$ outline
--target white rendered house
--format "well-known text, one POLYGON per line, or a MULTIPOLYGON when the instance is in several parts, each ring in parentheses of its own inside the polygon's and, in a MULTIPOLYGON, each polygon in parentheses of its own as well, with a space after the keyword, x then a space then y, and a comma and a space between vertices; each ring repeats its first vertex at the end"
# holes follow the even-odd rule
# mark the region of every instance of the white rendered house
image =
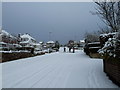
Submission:
POLYGON ((38 43, 36 41, 33 37, 28 34, 22 34, 24 35, 20 35, 21 40, 20 44, 24 47, 31 47, 35 49, 36 50, 41 50, 41 45, 38 43))

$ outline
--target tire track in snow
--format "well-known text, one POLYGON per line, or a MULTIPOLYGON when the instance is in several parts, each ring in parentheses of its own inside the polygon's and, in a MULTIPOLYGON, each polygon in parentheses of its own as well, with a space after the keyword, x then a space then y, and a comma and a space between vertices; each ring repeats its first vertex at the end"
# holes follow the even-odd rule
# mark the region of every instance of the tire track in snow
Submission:
MULTIPOLYGON (((12 86, 11 87, 12 89, 15 85, 16 86, 22 82, 26 81, 27 80, 35 75, 43 69, 49 66, 49 64, 47 65, 34 73, 28 76, 24 77, 18 81, 12 86)), ((25 75, 26 75, 26 74, 25 73, 25 75)))
MULTIPOLYGON (((44 75, 42 75, 42 77, 34 83, 30 88, 33 88, 36 84, 39 83, 42 79, 44 79, 45 77, 51 73, 54 72, 55 69, 59 66, 57 64, 58 62, 57 62, 56 65, 53 66, 51 66, 52 68, 49 70, 48 69, 46 70, 47 72, 46 71, 44 75)), ((38 75, 40 75, 39 73, 38 75)), ((45 70, 44 70, 45 71, 45 70)))
MULTIPOLYGON (((58 81, 59 83, 61 79, 65 78, 67 76, 63 75, 65 71, 64 71, 66 67, 64 63, 62 65, 61 63, 60 69, 58 71, 59 73, 57 75, 54 79, 55 80, 51 80, 51 81, 47 86, 47 88, 51 87, 51 84, 54 88, 55 87, 58 85, 58 81)), ((60 84, 59 85, 60 85, 64 83, 64 82, 60 84)), ((65 80, 66 79, 64 79, 64 80, 65 80)))
MULTIPOLYGON (((53 63, 51 62, 52 63, 48 62, 47 66, 46 63, 42 66, 45 66, 41 68, 32 74, 28 75, 26 76, 26 73, 25 74, 26 77, 25 78, 24 76, 21 80, 17 81, 16 82, 16 83, 11 86, 11 88, 15 86, 16 86, 22 82, 29 80, 29 78, 33 77, 34 76, 39 72, 42 70, 43 72, 45 68, 47 69, 53 66, 51 65, 57 62, 57 61, 53 63)), ((38 62, 35 66, 38 64, 39 66, 39 64, 38 62)), ((33 63, 32 65, 34 66, 33 63)), ((47 61, 46 59, 45 61, 47 61)), ((23 70, 23 72, 24 72, 24 71, 23 70)))
MULTIPOLYGON (((59 63, 56 59, 53 64, 53 62, 49 62, 48 66, 50 66, 50 67, 44 68, 42 69, 43 70, 34 75, 34 76, 31 76, 31 78, 33 78, 34 79, 34 77, 37 77, 37 75, 40 75, 42 72, 45 72, 46 73, 45 71, 49 71, 49 68, 53 68, 51 69, 51 72, 55 67, 53 67, 53 65, 56 65, 57 68, 57 63, 59 63), (56 61, 56 62, 55 62, 56 61)), ((24 83, 26 81, 27 82, 27 80, 24 80, 24 83)), ((46 74, 42 75, 45 76, 46 74)), ((42 77, 42 78, 44 78, 42 77)), ((33 81, 31 80, 31 81, 33 81)), ((47 73, 48 74, 48 73, 47 73)), ((29 79, 28 79, 29 80, 29 79)), ((23 84, 24 85, 24 84, 23 84)), ((29 86, 30 86, 30 85, 29 86)))
POLYGON ((95 66, 96 65, 92 63, 92 64, 90 65, 94 67, 89 67, 91 68, 89 72, 89 86, 93 88, 100 88, 99 83, 98 85, 99 82, 97 80, 96 73, 97 73, 94 66, 95 66))
POLYGON ((60 65, 58 66, 57 64, 57 66, 54 70, 53 69, 51 73, 48 73, 46 77, 42 79, 37 82, 36 81, 36 85, 35 83, 32 88, 37 87, 42 88, 40 87, 45 88, 43 87, 47 88, 47 87, 53 80, 54 79, 56 78, 53 76, 58 74, 61 67, 60 65), (52 77, 51 78, 51 76, 52 76, 52 77), (42 83, 41 84, 41 82, 42 82, 42 83))
MULTIPOLYGON (((19 79, 17 79, 19 80, 15 82, 16 84, 15 85, 19 84, 20 82, 26 80, 26 78, 29 79, 29 77, 30 77, 36 73, 39 71, 37 71, 30 74, 31 75, 26 74, 26 73, 27 70, 28 72, 29 74, 29 71, 28 70, 31 68, 30 67, 26 67, 29 69, 22 70, 21 69, 21 74, 23 72, 25 72, 25 73, 23 73, 22 77, 23 76, 26 76, 19 79)), ((17 73, 16 71, 16 75, 15 75, 11 73, 11 75, 7 78, 9 78, 14 75, 14 76, 18 75, 19 71, 20 73, 19 69, 17 73)), ((45 67, 42 67, 40 70, 46 67, 49 65, 48 63, 48 65, 42 65, 45 66, 45 67)), ((32 65, 32 67, 33 67, 33 66, 32 65)), ((13 84, 13 83, 12 82, 12 84, 13 84)))

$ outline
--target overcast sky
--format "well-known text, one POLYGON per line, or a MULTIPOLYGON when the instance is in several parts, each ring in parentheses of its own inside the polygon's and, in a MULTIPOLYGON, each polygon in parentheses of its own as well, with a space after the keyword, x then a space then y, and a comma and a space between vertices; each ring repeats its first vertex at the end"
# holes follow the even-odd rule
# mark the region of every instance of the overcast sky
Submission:
POLYGON ((91 11, 95 11, 95 4, 92 2, 80 2, 76 3, 70 2, 64 3, 66 2, 57 2, 59 3, 51 2, 48 3, 44 2, 31 2, 33 3, 27 2, 12 2, 4 2, 2 8, 3 10, 3 14, 2 18, 3 20, 2 25, 3 29, 7 31, 12 34, 24 33, 28 33, 32 35, 39 43, 39 41, 43 41, 47 42, 49 39, 49 32, 53 32, 51 34, 51 40, 57 40, 61 42, 59 43, 65 43, 69 40, 79 40, 84 38, 84 34, 87 32, 96 31, 99 29, 98 25, 99 23, 99 26, 103 26, 104 25, 98 16, 94 16, 89 12, 91 11))
POLYGON ((2 25, 2 3, 0 1, 0 28, 2 25))

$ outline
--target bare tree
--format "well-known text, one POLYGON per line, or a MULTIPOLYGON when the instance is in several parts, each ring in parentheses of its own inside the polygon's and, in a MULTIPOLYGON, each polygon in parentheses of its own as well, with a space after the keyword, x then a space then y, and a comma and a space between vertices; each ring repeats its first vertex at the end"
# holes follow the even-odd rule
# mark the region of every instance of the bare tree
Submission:
POLYGON ((100 27, 99 26, 100 30, 99 29, 97 33, 99 34, 110 33, 112 32, 111 28, 109 28, 105 26, 106 27, 100 27))
POLYGON ((99 34, 98 36, 97 32, 92 32, 94 33, 85 33, 85 39, 86 43, 97 42, 99 41, 99 34))
POLYGON ((97 9, 96 13, 93 14, 97 14, 105 24, 111 28, 113 32, 117 32, 120 28, 120 1, 116 2, 111 2, 113 1, 109 2, 106 2, 107 1, 105 0, 105 2, 103 2, 97 0, 95 3, 97 4, 97 6, 96 11, 97 9))

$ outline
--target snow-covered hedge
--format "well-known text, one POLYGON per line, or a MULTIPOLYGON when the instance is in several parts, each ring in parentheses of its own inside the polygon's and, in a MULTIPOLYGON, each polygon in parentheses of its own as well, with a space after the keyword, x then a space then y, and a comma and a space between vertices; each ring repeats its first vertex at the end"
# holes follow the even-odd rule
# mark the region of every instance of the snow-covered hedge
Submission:
POLYGON ((120 38, 120 33, 119 33, 115 36, 117 37, 109 38, 107 42, 105 42, 105 44, 103 48, 98 51, 102 56, 107 56, 114 57, 115 58, 120 56, 119 52, 120 54, 120 40, 119 36, 120 38))

